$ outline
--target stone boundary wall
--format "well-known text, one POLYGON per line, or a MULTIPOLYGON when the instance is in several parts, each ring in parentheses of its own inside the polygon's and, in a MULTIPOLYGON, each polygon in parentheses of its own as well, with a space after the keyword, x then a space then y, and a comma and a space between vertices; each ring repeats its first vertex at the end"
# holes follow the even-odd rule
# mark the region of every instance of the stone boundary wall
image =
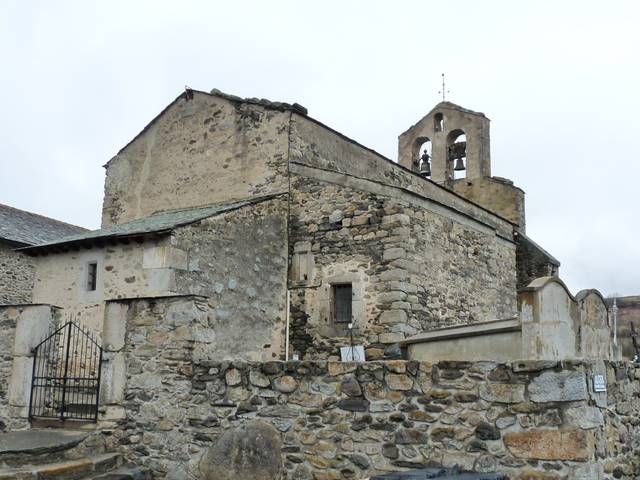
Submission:
POLYGON ((0 239, 0 305, 21 304, 30 302, 32 298, 32 292, 34 280, 34 260, 23 253, 14 251, 16 247, 3 243, 0 239))
POLYGON ((432 464, 506 473, 514 479, 585 479, 638 478, 640 467, 638 459, 638 404, 640 368, 626 363, 544 362, 515 362, 507 365, 489 362, 441 362, 435 364, 411 361, 348 363, 317 361, 265 362, 261 363, 227 362, 198 359, 190 342, 176 341, 168 330, 153 355, 149 355, 144 343, 156 333, 139 322, 134 330, 127 329, 127 377, 122 403, 127 416, 116 424, 111 438, 132 461, 150 467, 158 478, 198 478, 198 462, 223 433, 255 418, 272 423, 282 437, 282 459, 289 479, 329 480, 365 478, 373 474, 432 464), (592 382, 593 374, 605 375, 608 393, 593 393, 592 382), (161 372, 151 389, 147 381, 150 371, 161 372))
POLYGON ((17 308, 6 308, 0 308, 0 431, 5 431, 9 422, 10 413, 9 402, 9 388, 13 359, 13 350, 16 325, 19 314, 17 308))

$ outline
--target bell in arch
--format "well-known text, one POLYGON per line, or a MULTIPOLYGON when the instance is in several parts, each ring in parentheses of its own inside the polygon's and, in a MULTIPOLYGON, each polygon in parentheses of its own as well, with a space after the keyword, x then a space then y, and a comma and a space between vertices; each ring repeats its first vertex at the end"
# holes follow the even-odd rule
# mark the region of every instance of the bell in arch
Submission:
POLYGON ((425 150, 422 155, 420 159, 420 175, 424 177, 428 177, 431 175, 430 164, 430 157, 426 150, 425 150))
POLYGON ((458 157, 456 160, 454 168, 455 171, 462 171, 466 169, 465 164, 464 166, 464 161, 462 157, 458 157))

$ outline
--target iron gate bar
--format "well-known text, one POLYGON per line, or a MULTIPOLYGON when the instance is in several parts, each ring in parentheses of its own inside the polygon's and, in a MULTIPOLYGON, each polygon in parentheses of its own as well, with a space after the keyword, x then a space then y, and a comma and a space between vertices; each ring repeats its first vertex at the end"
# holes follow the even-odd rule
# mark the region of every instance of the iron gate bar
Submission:
POLYGON ((34 356, 31 391, 29 406, 29 418, 40 417, 48 418, 89 420, 97 422, 101 374, 101 366, 103 358, 102 348, 90 333, 72 321, 68 322, 53 331, 33 349, 34 356))
POLYGON ((65 358, 65 366, 62 391, 61 412, 60 414, 61 420, 64 420, 65 403, 67 378, 68 372, 68 367, 69 361, 71 337, 71 323, 68 323, 69 329, 66 341, 67 341, 66 351, 65 358))

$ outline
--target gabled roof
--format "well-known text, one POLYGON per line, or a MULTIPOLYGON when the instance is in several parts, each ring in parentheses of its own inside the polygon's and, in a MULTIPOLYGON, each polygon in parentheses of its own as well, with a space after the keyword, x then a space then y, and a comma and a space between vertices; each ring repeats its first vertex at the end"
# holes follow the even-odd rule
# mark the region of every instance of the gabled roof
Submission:
POLYGON ((471 110, 463 107, 454 103, 447 101, 441 101, 437 105, 433 107, 427 115, 429 115, 433 112, 440 109, 450 109, 457 110, 461 112, 486 117, 484 113, 471 110))
POLYGON ((460 106, 451 102, 447 101, 442 101, 435 105, 428 113, 423 116, 414 124, 399 135, 400 138, 415 128, 419 124, 429 117, 435 112, 442 110, 455 110, 463 113, 480 116, 485 118, 489 120, 484 113, 471 110, 460 106))
MULTIPOLYGON (((397 162, 370 148, 310 116, 307 109, 303 106, 297 103, 292 104, 255 98, 244 98, 234 95, 227 94, 215 88, 208 92, 187 88, 182 92, 147 124, 141 131, 119 150, 117 155, 111 158, 103 167, 108 168, 109 164, 121 153, 149 129, 175 104, 182 99, 191 100, 194 95, 203 95, 221 98, 225 99, 236 104, 255 104, 271 110, 290 111, 301 116, 352 144, 371 153, 382 160, 411 175, 424 181, 473 206, 488 213, 492 216, 517 227, 515 223, 486 208, 431 180, 421 176, 416 172, 401 165, 397 162)), ((432 109, 430 113, 439 108, 449 108, 478 115, 486 116, 482 113, 466 109, 451 102, 441 102, 432 109)))
POLYGON ((20 249, 20 250, 31 255, 50 250, 62 250, 74 247, 87 246, 96 243, 104 243, 105 241, 141 237, 151 234, 160 235, 169 233, 175 228, 194 223, 200 220, 249 205, 272 199, 283 194, 274 194, 266 196, 255 197, 248 199, 211 205, 200 207, 160 212, 146 217, 96 230, 66 237, 58 240, 20 249))
POLYGON ((0 239, 20 245, 33 245, 46 242, 50 242, 66 236, 79 234, 87 231, 87 229, 23 210, 0 204, 0 239))
MULTIPOLYGON (((290 104, 285 102, 271 101, 267 99, 249 98, 243 98, 235 95, 227 94, 215 88, 208 92, 187 88, 181 93, 159 113, 137 134, 125 145, 117 153, 121 153, 130 145, 153 125, 170 108, 181 99, 192 100, 194 93, 199 94, 222 98, 237 104, 241 103, 259 105, 268 109, 282 111, 291 111, 304 116, 308 116, 308 109, 297 103, 290 104)), ((104 165, 105 168, 113 158, 104 165)))

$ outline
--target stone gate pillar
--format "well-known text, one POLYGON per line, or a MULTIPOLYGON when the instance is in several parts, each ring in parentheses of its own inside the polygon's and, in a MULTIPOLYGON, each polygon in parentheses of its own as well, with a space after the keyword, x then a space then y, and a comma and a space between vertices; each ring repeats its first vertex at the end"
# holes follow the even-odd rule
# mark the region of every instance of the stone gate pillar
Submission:
POLYGON ((60 315, 60 308, 47 304, 27 304, 0 307, 0 323, 2 343, 10 353, 2 356, 0 362, 0 379, 6 391, 0 400, 0 418, 8 429, 23 428, 28 427, 28 413, 31 388, 34 355, 33 350, 41 341, 45 339, 52 326, 57 323, 60 315))
POLYGON ((101 407, 101 421, 113 421, 124 418, 124 409, 122 405, 124 397, 126 377, 125 352, 124 353, 127 316, 130 305, 128 301, 121 301, 115 300, 106 302, 102 335, 103 347, 103 361, 101 373, 100 398, 99 403, 101 407))

